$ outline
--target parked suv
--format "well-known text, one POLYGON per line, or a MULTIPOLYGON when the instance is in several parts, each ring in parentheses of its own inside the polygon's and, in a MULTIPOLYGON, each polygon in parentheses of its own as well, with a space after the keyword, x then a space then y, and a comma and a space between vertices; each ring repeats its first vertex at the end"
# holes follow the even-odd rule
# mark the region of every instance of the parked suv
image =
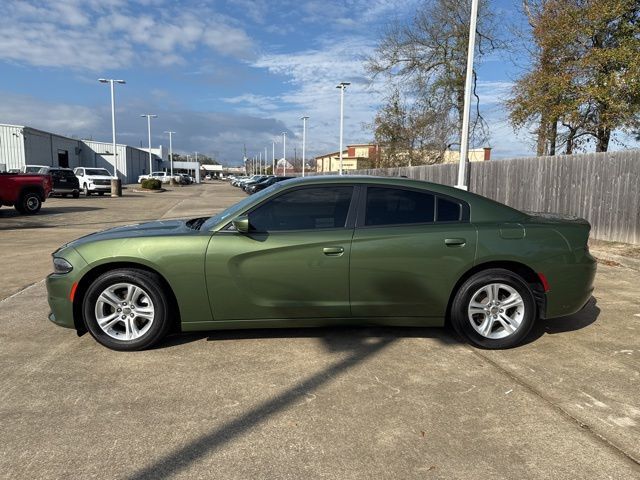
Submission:
MULTIPOLYGON (((169 183, 172 177, 171 177, 170 173, 162 171, 151 172, 151 175, 140 175, 138 178, 138 183, 142 183, 142 180, 151 178, 152 179, 157 179, 164 183, 169 183)), ((174 174, 174 179, 178 182, 180 181, 180 177, 175 175, 174 174)))
POLYGON ((79 181, 79 184, 85 195, 88 196, 92 193, 97 193, 102 196, 106 192, 111 192, 111 181, 113 177, 110 172, 103 168, 97 168, 79 167, 74 169, 74 172, 79 181))
POLYGON ((60 195, 64 197, 70 194, 75 198, 78 198, 80 192, 79 181, 71 168, 51 167, 42 167, 38 173, 46 175, 47 174, 51 175, 53 189, 50 195, 60 195))
POLYGON ((0 205, 10 206, 14 206, 17 211, 26 214, 36 214, 40 209, 42 204, 50 194, 52 186, 51 178, 49 175, 0 173, 0 205))

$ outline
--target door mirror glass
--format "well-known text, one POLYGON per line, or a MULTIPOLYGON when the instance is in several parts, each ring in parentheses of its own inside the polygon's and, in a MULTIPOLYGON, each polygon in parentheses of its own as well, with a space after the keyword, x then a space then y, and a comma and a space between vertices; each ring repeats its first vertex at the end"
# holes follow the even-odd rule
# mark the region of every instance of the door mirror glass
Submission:
POLYGON ((236 217, 236 218, 232 220, 232 224, 237 231, 241 233, 248 233, 249 231, 249 220, 248 216, 244 215, 242 216, 236 217))

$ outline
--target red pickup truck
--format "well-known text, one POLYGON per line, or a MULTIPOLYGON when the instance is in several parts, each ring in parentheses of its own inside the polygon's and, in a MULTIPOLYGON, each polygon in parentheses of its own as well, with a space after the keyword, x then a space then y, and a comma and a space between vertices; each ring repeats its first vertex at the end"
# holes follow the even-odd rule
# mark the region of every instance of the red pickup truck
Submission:
POLYGON ((51 192, 52 188, 52 181, 50 175, 22 174, 0 173, 0 205, 7 206, 14 206, 20 213, 27 214, 36 214, 40 209, 43 202, 47 199, 51 192))

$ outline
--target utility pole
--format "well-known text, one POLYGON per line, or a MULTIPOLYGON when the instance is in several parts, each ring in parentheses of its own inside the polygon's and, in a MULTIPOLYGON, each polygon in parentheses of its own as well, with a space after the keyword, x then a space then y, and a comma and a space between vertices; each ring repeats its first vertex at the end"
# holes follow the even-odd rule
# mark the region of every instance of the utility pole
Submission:
POLYGON ((286 156, 286 132, 284 132, 282 133, 283 137, 283 158, 284 162, 283 171, 283 176, 286 176, 286 163, 287 165, 286 156))
POLYGON ((169 147, 170 167, 170 172, 172 179, 173 177, 173 161, 172 140, 172 134, 176 133, 177 132, 170 131, 166 131, 166 132, 169 136, 169 147))
POLYGON ((343 175, 343 129, 344 107, 344 92, 346 87, 350 85, 350 82, 342 82, 335 88, 339 88, 341 90, 340 97, 340 124, 339 147, 339 175, 343 175))
POLYGON ((114 163, 114 177, 118 179, 117 166, 116 136, 115 106, 114 83, 123 84, 127 83, 123 80, 109 79, 101 78, 97 80, 101 83, 110 83, 111 102, 112 124, 112 143, 114 163))
POLYGON ((142 114, 141 117, 145 117, 147 118, 148 128, 148 136, 149 160, 150 170, 149 172, 150 176, 153 171, 153 166, 151 148, 151 118, 157 118, 157 115, 153 114, 142 114))
POLYGON ((468 45, 467 66, 465 83, 465 87, 463 119, 461 137, 461 143, 457 183, 454 187, 464 190, 468 190, 466 183, 466 171, 468 160, 469 122, 469 117, 471 97, 471 91, 473 71, 476 30, 478 4, 478 0, 472 0, 471 16, 470 23, 470 32, 468 45))
POLYGON ((305 156, 306 144, 306 121, 307 121, 309 117, 308 116, 304 116, 300 118, 303 120, 303 130, 302 151, 302 175, 304 178, 305 174, 305 164, 306 160, 305 156))

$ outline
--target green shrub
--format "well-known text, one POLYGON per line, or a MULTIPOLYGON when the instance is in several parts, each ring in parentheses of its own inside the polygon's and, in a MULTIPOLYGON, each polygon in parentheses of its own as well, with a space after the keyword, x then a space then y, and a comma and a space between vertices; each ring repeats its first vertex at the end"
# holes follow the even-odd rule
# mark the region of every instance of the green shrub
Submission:
POLYGON ((141 183, 142 188, 146 189, 155 190, 160 190, 162 186, 162 184, 160 180, 156 179, 143 179, 141 183))

